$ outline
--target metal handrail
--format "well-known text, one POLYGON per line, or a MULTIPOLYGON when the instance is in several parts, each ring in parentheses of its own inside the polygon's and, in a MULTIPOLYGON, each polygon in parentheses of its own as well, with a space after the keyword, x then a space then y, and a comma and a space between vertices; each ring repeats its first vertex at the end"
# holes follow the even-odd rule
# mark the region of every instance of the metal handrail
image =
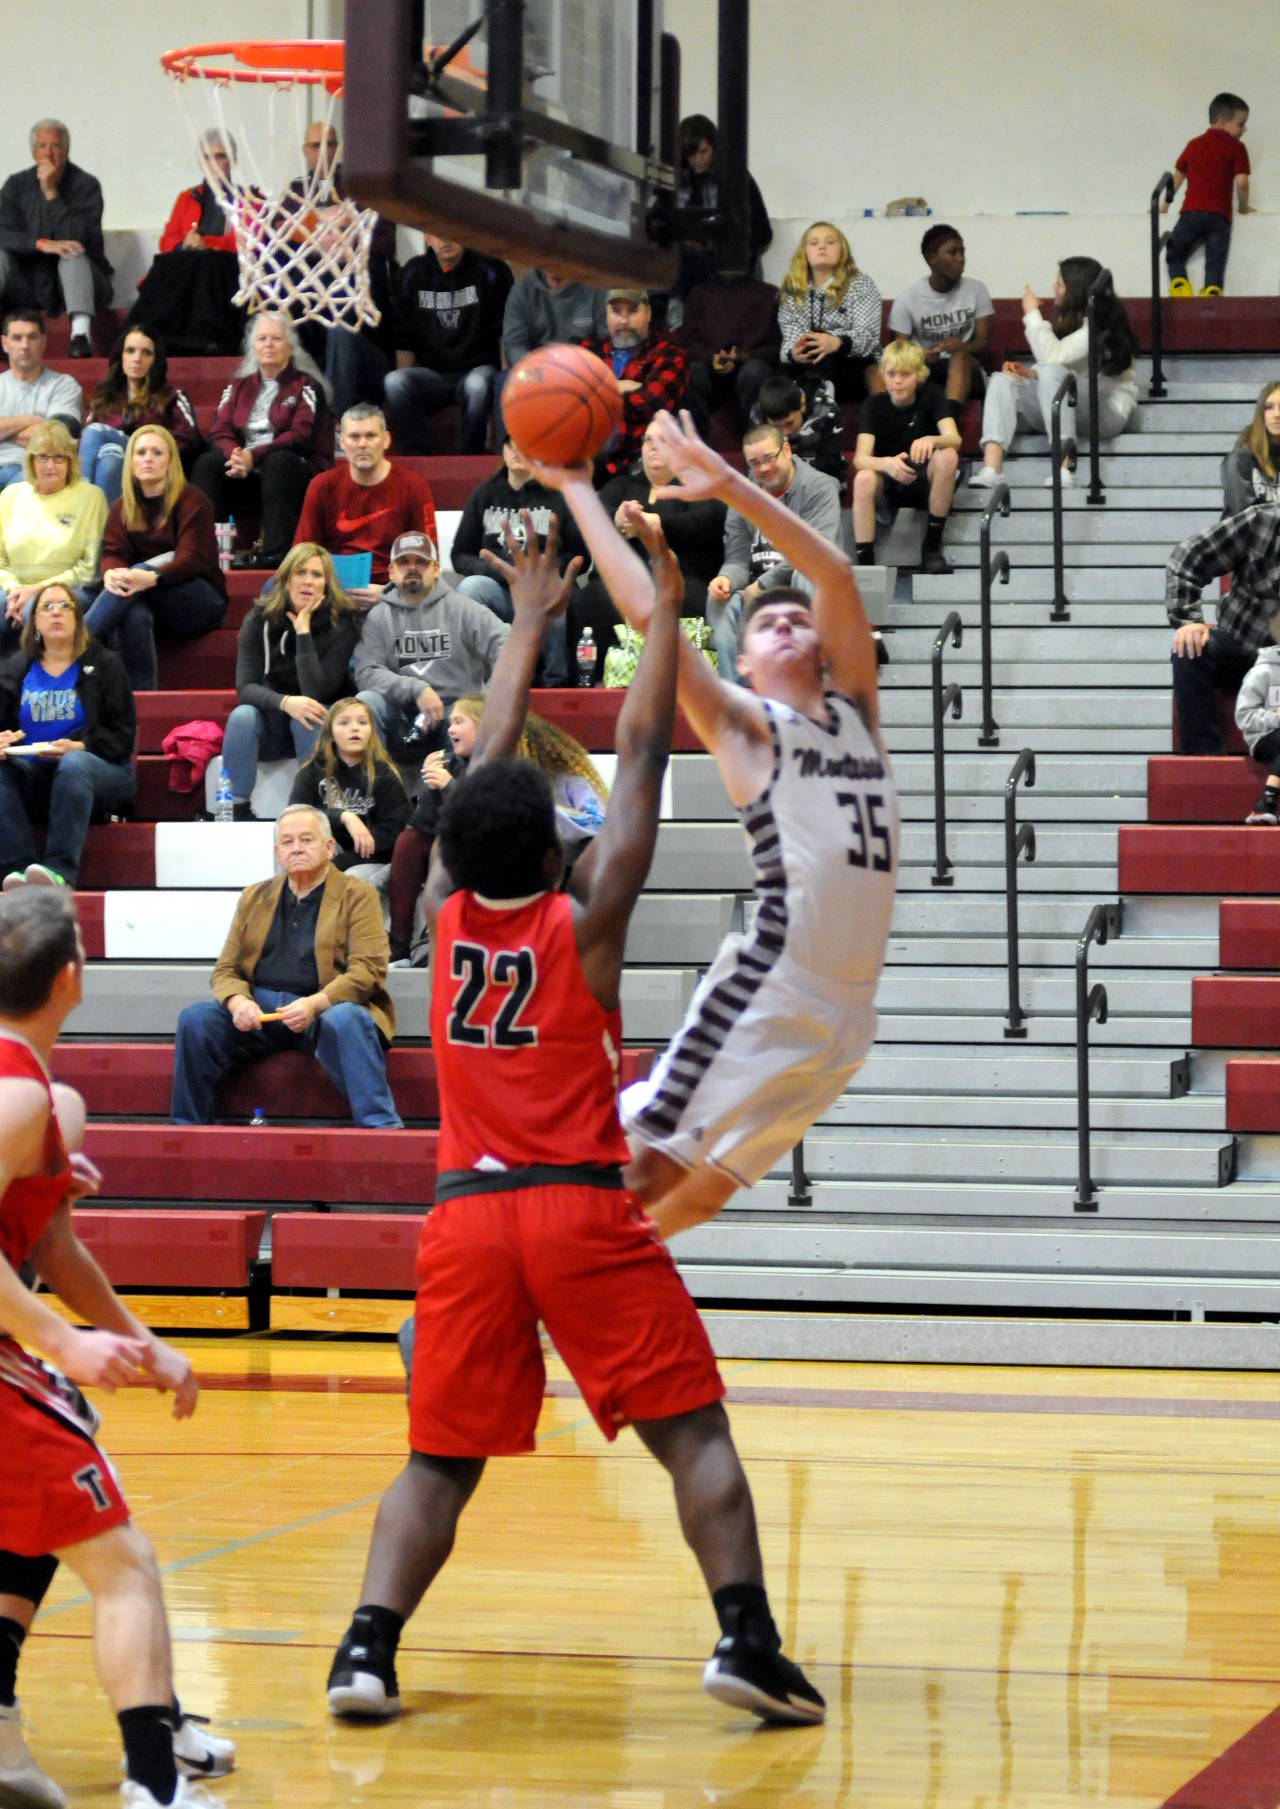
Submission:
POLYGON ((1163 372, 1163 302, 1161 290, 1160 256, 1171 235, 1171 230, 1160 232, 1159 213, 1161 201, 1172 202, 1177 190, 1172 172, 1166 171, 1161 177, 1152 193, 1150 206, 1151 271, 1150 323, 1152 354, 1152 377, 1149 393, 1152 398, 1163 398, 1167 393, 1163 372))
POLYGON ((944 645, 949 638, 954 649, 962 646, 963 626, 959 612, 951 611, 934 639, 932 654, 933 747, 935 818, 935 867, 930 882, 937 887, 953 885, 952 863, 946 852, 945 760, 943 738, 945 713, 950 707, 954 721, 961 719, 963 703, 961 688, 958 683, 942 684, 942 665, 944 645))
POLYGON ((1054 396, 1050 413, 1052 516, 1054 593, 1049 620, 1056 622, 1070 621, 1069 600, 1065 594, 1064 512, 1062 474, 1062 460, 1068 458, 1074 470, 1077 457, 1077 442, 1073 436, 1063 440, 1061 428, 1061 412, 1064 402, 1069 401, 1074 409, 1078 398, 1078 384, 1074 373, 1066 372, 1054 396))
POLYGON ((1076 1030, 1077 1052, 1078 1177, 1074 1206, 1075 1211, 1093 1212, 1097 1211, 1097 1193, 1092 1180, 1090 1154, 1090 1107, 1088 1027, 1091 1019, 1106 1024, 1108 1007, 1106 987, 1100 983, 1090 989, 1088 985, 1088 953, 1093 940, 1101 946, 1121 933, 1123 925, 1123 903, 1118 901, 1093 906, 1076 950, 1076 1030))
POLYGON ((1024 779, 1028 789, 1035 787, 1036 763, 1034 751, 1025 747, 1020 753, 1005 783, 1005 850, 1009 1003, 1004 1032, 1005 1038, 1025 1038, 1027 1034, 1020 996, 1017 860, 1024 851, 1029 864, 1036 860, 1036 833, 1034 824, 1016 825, 1016 797, 1019 781, 1024 779))
POLYGON ((791 1186, 788 1196, 788 1205, 795 1207, 810 1207, 813 1202, 809 1178, 805 1166, 803 1137, 792 1148, 792 1175, 791 1186))
POLYGON ((992 519, 996 513, 1008 518, 1011 507, 1011 496, 1008 484, 1001 480, 992 490, 981 519, 980 534, 980 617, 983 721, 977 744, 982 747, 999 746, 998 723, 994 720, 992 697, 992 645, 991 592, 993 577, 1008 585, 1011 567, 1008 553, 1002 550, 992 559, 990 549, 992 519))
POLYGON ((1104 267, 1094 279, 1087 294, 1088 354, 1088 390, 1090 414, 1090 481, 1085 502, 1090 505, 1105 505, 1107 499, 1101 483, 1100 462, 1099 411, 1099 344, 1096 326, 1096 304, 1099 293, 1112 282, 1111 272, 1104 267))

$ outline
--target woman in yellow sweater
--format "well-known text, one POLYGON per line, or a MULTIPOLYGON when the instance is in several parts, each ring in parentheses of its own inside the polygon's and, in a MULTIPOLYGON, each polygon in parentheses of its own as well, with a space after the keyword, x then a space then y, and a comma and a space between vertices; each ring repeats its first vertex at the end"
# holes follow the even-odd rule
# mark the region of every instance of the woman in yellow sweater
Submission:
POLYGON ((74 441, 61 422, 50 420, 32 434, 25 448, 23 466, 25 482, 10 484, 0 494, 0 588, 6 595, 0 650, 13 646, 36 591, 54 581, 80 593, 97 573, 107 502, 98 487, 82 480, 74 441))

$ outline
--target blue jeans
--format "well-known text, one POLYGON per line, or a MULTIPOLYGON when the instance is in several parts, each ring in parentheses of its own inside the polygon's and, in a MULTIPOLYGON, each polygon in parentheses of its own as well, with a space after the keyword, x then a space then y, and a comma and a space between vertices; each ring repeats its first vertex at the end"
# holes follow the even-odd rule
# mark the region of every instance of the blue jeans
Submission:
POLYGON ((95 808, 120 809, 133 802, 137 786, 132 768, 107 761, 87 751, 73 751, 57 759, 30 758, 0 761, 0 866, 6 875, 39 860, 74 886, 77 878, 84 842, 95 808), (33 816, 49 823, 44 857, 38 856, 30 827, 33 816))
POLYGON ((325 348, 325 375, 330 384, 332 413, 338 421, 347 409, 359 402, 382 403, 385 380, 391 367, 387 356, 369 334, 335 326, 328 329, 325 348))
MULTIPOLYGON (((544 630, 541 651, 542 685, 547 686, 563 686, 569 684, 569 660, 566 617, 563 613, 547 623, 544 630)), ((485 574, 470 574, 460 580, 456 587, 458 593, 479 602, 505 622, 514 621, 514 609, 507 588, 496 579, 485 574)))
POLYGON ((705 618, 710 630, 710 646, 717 656, 719 676, 730 683, 740 682, 737 676, 737 659, 739 632, 743 606, 741 592, 734 592, 726 603, 720 604, 707 595, 705 618))
POLYGON ((12 483, 24 480, 23 460, 18 462, 0 464, 0 491, 12 483))
POLYGON ((418 713, 416 704, 400 705, 383 693, 371 689, 357 692, 357 700, 369 709, 380 739, 393 759, 404 764, 422 760, 429 752, 448 749, 447 728, 450 705, 446 699, 442 721, 434 727, 421 732, 415 731, 415 720, 418 713), (407 738, 416 735, 412 742, 407 738))
POLYGON ((78 446, 82 475, 85 480, 98 486, 106 497, 109 505, 120 499, 124 456, 128 436, 122 431, 101 423, 91 423, 83 429, 78 446))
POLYGON ((127 598, 103 588, 86 613, 86 626, 99 639, 112 629, 117 630, 120 655, 133 691, 153 691, 157 689, 158 671, 154 629, 157 625, 169 639, 195 639, 219 627, 227 611, 227 601, 208 580, 196 576, 174 585, 158 586, 127 598))
MULTIPOLYGON (((356 1125, 399 1129, 402 1125, 387 1083, 384 1046, 373 1018, 361 1004, 341 1002, 314 1018, 301 1035, 276 1022, 246 1033, 237 1030, 226 1007, 208 999, 183 1008, 176 1029, 170 1118, 177 1123, 203 1124, 213 1122, 218 1084, 233 1070, 277 1050, 302 1048, 315 1058, 348 1102, 356 1125)), ((299 995, 254 987, 251 994, 264 1013, 278 1010, 299 995)))
POLYGON ((312 729, 282 712, 264 713, 254 705, 240 704, 233 709, 227 721, 222 752, 223 765, 230 779, 235 800, 243 803, 250 798, 256 781, 259 760, 287 758, 291 750, 301 762, 310 755, 319 736, 319 728, 312 729))
POLYGON ((1223 286, 1232 226, 1231 219, 1211 211, 1188 211, 1184 209, 1171 233, 1166 254, 1167 269, 1170 280, 1186 278, 1188 258, 1203 241, 1204 247, 1204 267, 1203 286, 1223 286))
POLYGON ((436 449, 424 417, 429 412, 456 400, 459 410, 457 453, 474 454, 484 450, 496 368, 483 364, 463 373, 441 374, 420 365, 390 372, 384 382, 385 405, 389 429, 401 455, 431 455, 436 449))

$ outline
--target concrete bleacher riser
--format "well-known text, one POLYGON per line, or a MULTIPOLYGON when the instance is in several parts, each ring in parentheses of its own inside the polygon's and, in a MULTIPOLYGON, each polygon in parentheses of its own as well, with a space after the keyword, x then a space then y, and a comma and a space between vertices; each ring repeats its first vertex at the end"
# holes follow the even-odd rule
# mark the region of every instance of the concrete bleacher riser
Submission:
MULTIPOLYGON (((867 1308, 858 1355, 976 1350, 983 1335, 946 1323, 948 1311, 977 1312, 1015 1353, 1019 1329, 1007 1313, 1280 1313, 1280 1081, 1239 1044, 1192 1048, 1199 979, 1231 961, 1216 898, 1175 896, 1169 884, 1127 899, 1124 935, 1090 954, 1090 974, 1108 985, 1110 1018, 1091 1027, 1096 1218, 1075 1215, 1074 947, 1092 903, 1116 896, 1134 826, 1175 828, 1178 813, 1236 828, 1247 763, 1197 781, 1194 799, 1146 762, 1169 753, 1170 704, 1163 565, 1172 541, 1208 525, 1220 512, 1219 463, 1250 413, 1267 360, 1172 358, 1170 394, 1103 451, 1107 508, 1088 506, 1086 461, 1064 501, 1069 624, 1047 620, 1054 586, 1046 440, 1022 441, 1007 465, 1014 510, 993 523, 992 545, 1012 555, 1011 581, 993 592, 994 703, 1001 745, 980 749, 977 535, 987 495, 961 486, 945 544, 959 568, 951 578, 913 578, 887 606, 883 720, 903 803, 902 875, 879 1005, 879 1039, 861 1074, 805 1142, 813 1209, 789 1207, 785 1165, 714 1223, 682 1237, 675 1255, 699 1298, 867 1308), (1023 1010, 1029 1013, 1027 1042, 1006 1040, 1003 783, 1021 746, 1037 751, 1037 787, 1018 791, 1018 820, 1037 825, 1038 859, 1019 870, 1023 1010), (929 653, 950 609, 964 620, 964 646, 946 651, 944 674, 964 686, 964 718, 945 725, 952 889, 930 885, 934 854, 929 653)), ((200 996, 239 887, 271 871, 268 825, 139 824, 91 833, 85 883, 97 888, 105 962, 91 969, 72 1037, 168 1037, 179 1005, 200 996)), ((743 838, 710 761, 686 738, 672 763, 654 866, 629 941, 623 1015, 629 1040, 662 1043, 751 883, 743 838)), ((253 593, 237 579, 227 628, 203 649, 166 653, 161 682, 202 687, 201 708, 147 699, 138 747, 153 760, 166 723, 229 709, 236 626, 253 593)), ((1028 1341, 1025 1359, 1156 1349, 1150 1338, 1062 1321, 1028 1341)), ((747 1315, 738 1349, 813 1352, 805 1320, 777 1316, 765 1332, 747 1315)), ((425 975, 391 975, 405 1049, 426 1035, 425 975)), ((462 476, 431 460, 442 543, 487 460, 462 476)), ((611 718, 597 696, 570 695, 550 712, 605 750, 611 718)), ((848 1352, 853 1334, 823 1315, 825 1349, 848 1352)), ((350 1202, 414 1210, 395 1187, 350 1202)), ((1253 906, 1280 883, 1261 854, 1253 906)), ((1233 1330, 1200 1350, 1257 1352, 1233 1330)), ((274 811, 287 762, 254 798, 274 811)), ((146 772, 147 798, 156 799, 160 770, 146 772)))

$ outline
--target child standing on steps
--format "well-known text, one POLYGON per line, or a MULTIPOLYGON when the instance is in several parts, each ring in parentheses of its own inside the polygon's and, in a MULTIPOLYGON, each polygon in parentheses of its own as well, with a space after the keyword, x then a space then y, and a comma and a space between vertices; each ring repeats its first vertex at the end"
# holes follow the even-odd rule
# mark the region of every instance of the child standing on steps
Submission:
MULTIPOLYGON (((1175 164, 1174 194, 1186 183, 1187 191, 1179 219, 1167 246, 1170 297, 1190 297, 1193 291, 1187 275, 1187 259, 1203 242, 1205 254, 1204 285, 1198 292, 1203 298, 1222 295, 1232 224, 1232 187, 1234 182, 1237 210, 1241 215, 1256 211, 1249 204, 1250 160, 1242 142, 1248 119, 1248 105, 1238 96, 1225 91, 1214 96, 1209 108, 1209 129, 1188 143, 1175 164)), ((1168 202, 1161 202, 1161 212, 1167 212, 1168 202)))

